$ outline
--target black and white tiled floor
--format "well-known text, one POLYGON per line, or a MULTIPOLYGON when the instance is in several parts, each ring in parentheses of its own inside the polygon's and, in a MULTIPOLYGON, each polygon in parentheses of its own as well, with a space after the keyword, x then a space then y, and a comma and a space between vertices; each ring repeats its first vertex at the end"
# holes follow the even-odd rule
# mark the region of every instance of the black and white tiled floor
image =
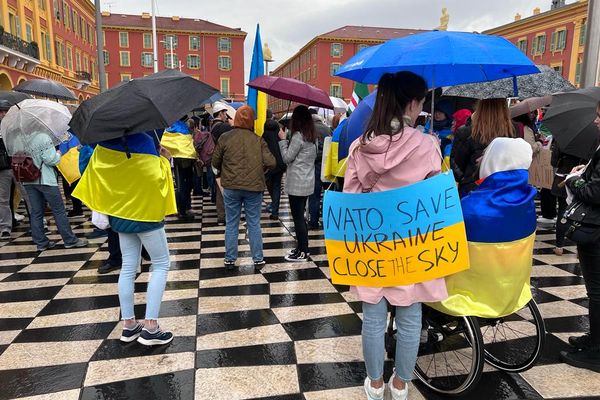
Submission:
MULTIPOLYGON (((117 290, 118 271, 99 277, 95 270, 107 256, 106 238, 94 240, 87 248, 64 250, 61 246, 38 255, 26 234, 27 226, 16 229, 12 241, 0 247, 0 400, 16 398, 63 400, 86 399, 188 399, 205 400, 264 399, 296 400, 365 399, 361 385, 365 374, 361 345, 361 306, 345 287, 332 285, 329 280, 322 232, 311 231, 310 239, 312 262, 296 264, 286 263, 283 257, 294 244, 293 227, 285 199, 280 222, 262 218, 265 254, 268 265, 259 273, 254 273, 244 230, 240 231, 240 269, 231 273, 222 267, 224 227, 217 226, 215 206, 206 199, 196 198, 192 207, 202 217, 186 224, 170 218, 167 226, 172 264, 161 312, 161 323, 177 335, 170 346, 147 349, 136 343, 122 345, 118 340, 120 329, 117 290)), ((486 367, 482 380, 468 399, 600 398, 600 375, 561 364, 558 358, 559 351, 567 348, 567 336, 587 330, 585 291, 572 246, 562 258, 552 255, 553 232, 540 231, 536 245, 532 283, 548 332, 544 354, 535 368, 521 374, 508 374, 486 367)), ((142 316, 150 265, 144 264, 136 283, 136 314, 142 316)), ((92 231, 86 218, 71 220, 77 234, 92 231)), ((411 392, 410 399, 438 398, 420 388, 411 392)))

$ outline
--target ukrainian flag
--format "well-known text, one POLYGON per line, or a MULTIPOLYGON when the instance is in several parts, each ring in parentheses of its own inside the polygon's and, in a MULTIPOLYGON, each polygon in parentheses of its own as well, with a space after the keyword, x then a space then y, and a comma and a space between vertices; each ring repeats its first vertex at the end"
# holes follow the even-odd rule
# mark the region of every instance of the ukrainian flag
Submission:
POLYGON ((332 138, 323 173, 326 180, 333 181, 337 177, 344 177, 346 168, 346 157, 339 161, 339 153, 340 137, 343 130, 345 129, 349 118, 345 118, 334 131, 332 135, 332 138))
POLYGON ((81 176, 79 168, 79 153, 80 141, 71 133, 69 140, 60 144, 58 148, 61 154, 61 158, 57 168, 67 182, 71 185, 78 180, 81 176))
POLYGON ((442 302, 430 304, 433 308, 444 313, 456 316, 475 316, 483 318, 497 318, 512 314, 525 306, 532 299, 530 283, 532 264, 532 258, 536 227, 536 216, 534 200, 537 191, 528 184, 528 170, 512 170, 492 174, 484 180, 478 189, 461 200, 467 235, 471 268, 445 278, 449 297, 442 302))
POLYGON ((186 123, 182 121, 177 121, 164 131, 161 140, 161 145, 167 149, 171 154, 175 158, 196 159, 196 153, 193 142, 193 137, 186 123))
MULTIPOLYGON (((248 105, 253 108, 256 117, 255 122, 254 131, 257 135, 262 136, 266 119, 267 101, 266 93, 260 92, 253 88, 248 88, 248 105)), ((257 26, 255 40, 253 50, 252 60, 249 79, 251 81, 259 77, 264 75, 264 61, 261 37, 260 34, 260 27, 258 23, 257 26)))
POLYGON ((173 180, 169 161, 163 157, 159 156, 154 140, 148 134, 140 133, 122 138, 99 143, 94 150, 89 164, 84 173, 73 194, 94 211, 119 218, 143 222, 159 222, 164 220, 165 216, 177 213, 173 180))

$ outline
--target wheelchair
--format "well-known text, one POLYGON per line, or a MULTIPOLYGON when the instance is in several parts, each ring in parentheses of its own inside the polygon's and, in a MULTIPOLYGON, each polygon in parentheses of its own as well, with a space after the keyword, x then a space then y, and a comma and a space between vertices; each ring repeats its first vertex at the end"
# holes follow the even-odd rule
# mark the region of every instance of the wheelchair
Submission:
MULTIPOLYGON (((514 373, 526 371, 534 365, 542 353, 545 341, 545 324, 537 305, 531 296, 528 278, 518 293, 509 293, 508 296, 518 296, 521 302, 512 302, 519 308, 497 315, 476 316, 458 312, 450 313, 441 311, 438 303, 429 305, 423 304, 422 330, 420 347, 414 373, 419 380, 429 389, 440 394, 452 396, 464 395, 476 387, 482 375, 485 364, 502 371, 514 373)), ((385 345, 388 358, 393 359, 395 355, 396 331, 394 324, 395 307, 392 307, 392 314, 386 333, 385 345)), ((462 274, 486 273, 474 268, 462 274)))

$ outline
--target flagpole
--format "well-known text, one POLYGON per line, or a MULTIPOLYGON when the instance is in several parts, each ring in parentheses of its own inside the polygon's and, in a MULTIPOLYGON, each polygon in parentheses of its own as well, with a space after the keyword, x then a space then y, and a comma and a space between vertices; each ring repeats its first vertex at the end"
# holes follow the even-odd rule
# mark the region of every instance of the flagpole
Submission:
POLYGON ((157 43, 158 45, 157 39, 156 16, 156 0, 151 0, 152 8, 152 29, 153 51, 153 59, 154 73, 158 73, 158 54, 157 43))

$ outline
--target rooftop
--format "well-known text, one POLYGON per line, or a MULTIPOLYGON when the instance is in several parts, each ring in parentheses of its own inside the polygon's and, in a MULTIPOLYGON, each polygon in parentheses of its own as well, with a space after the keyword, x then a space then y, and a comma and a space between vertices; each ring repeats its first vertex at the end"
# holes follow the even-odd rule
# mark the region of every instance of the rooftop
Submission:
MULTIPOLYGON (((213 32, 234 34, 246 36, 246 33, 239 28, 231 28, 208 21, 200 19, 186 18, 181 18, 177 16, 171 17, 156 17, 157 30, 175 30, 201 32, 213 32)), ((113 14, 106 12, 102 12, 103 21, 103 25, 107 27, 130 27, 151 29, 152 24, 150 14, 144 13, 141 15, 113 14)))
POLYGON ((320 35, 319 38, 325 38, 329 37, 336 38, 353 39, 388 40, 413 34, 418 33, 426 32, 429 30, 379 27, 348 25, 320 35))

